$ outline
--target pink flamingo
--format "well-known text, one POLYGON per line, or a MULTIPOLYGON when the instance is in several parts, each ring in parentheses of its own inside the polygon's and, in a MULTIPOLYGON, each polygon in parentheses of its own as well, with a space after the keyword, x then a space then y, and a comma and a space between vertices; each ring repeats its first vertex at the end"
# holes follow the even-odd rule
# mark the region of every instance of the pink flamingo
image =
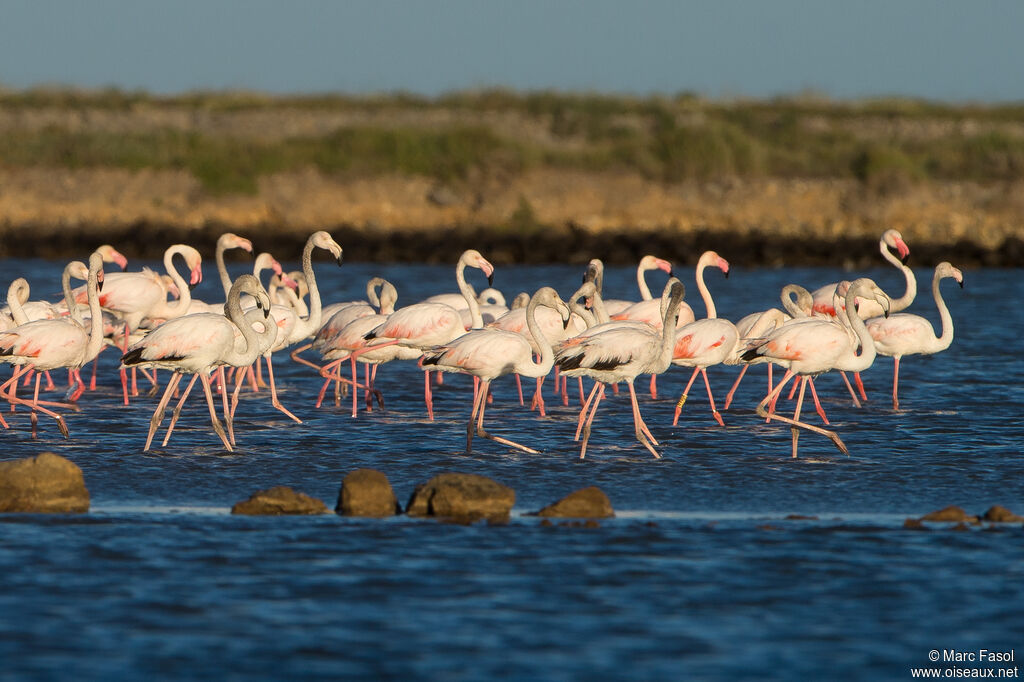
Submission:
POLYGON ((465 373, 480 379, 480 389, 475 392, 473 406, 467 428, 466 452, 471 453, 474 426, 477 435, 532 454, 538 454, 538 451, 508 439, 490 434, 483 427, 487 396, 492 380, 513 372, 528 377, 541 378, 549 373, 554 363, 553 350, 545 329, 536 318, 538 307, 542 306, 558 315, 562 329, 569 323, 570 310, 551 287, 542 287, 532 296, 526 311, 526 322, 533 344, 522 334, 491 327, 471 331, 444 345, 426 350, 423 355, 423 367, 432 366, 442 371, 465 373), (539 361, 533 360, 536 349, 540 355, 539 361))
MULTIPOLYGON (((356 357, 384 345, 401 345, 419 350, 448 343, 466 332, 460 312, 445 304, 422 302, 396 310, 385 322, 365 335, 364 339, 377 341, 352 353, 356 357)), ((477 250, 469 249, 462 254, 456 267, 456 277, 458 285, 470 309, 474 328, 481 328, 483 324, 476 299, 464 276, 466 266, 478 268, 484 272, 491 284, 494 268, 477 250)), ((424 396, 429 418, 433 420, 432 394, 430 388, 430 370, 424 370, 424 396)))
MULTIPOLYGON (((90 257, 87 285, 87 294, 91 316, 91 324, 88 332, 73 321, 64 319, 40 320, 21 325, 0 335, 0 355, 3 361, 18 366, 12 377, 0 387, 0 395, 13 386, 21 374, 28 370, 44 371, 59 368, 68 368, 73 371, 79 388, 71 392, 69 399, 74 402, 85 389, 78 370, 97 355, 104 342, 98 290, 103 279, 103 257, 95 251, 90 257)), ((33 400, 29 401, 14 397, 12 388, 4 397, 12 402, 31 406, 32 432, 35 438, 38 411, 54 418, 63 436, 69 437, 68 428, 62 416, 41 406, 38 396, 41 375, 37 373, 33 400)), ((75 304, 68 300, 69 308, 75 304)))
POLYGON ((707 390, 712 415, 719 425, 725 425, 716 407, 706 371, 707 367, 725 362, 735 351, 739 338, 737 328, 728 320, 717 318, 717 311, 709 290, 704 283, 702 271, 708 264, 716 264, 728 277, 729 263, 712 251, 702 255, 698 268, 697 282, 708 313, 705 319, 694 321, 675 329, 675 344, 673 350, 672 364, 695 368, 675 408, 673 426, 677 425, 679 415, 694 381, 700 372, 707 390))
POLYGON ((798 428, 803 428, 829 437, 841 452, 848 455, 848 450, 836 432, 811 425, 799 420, 804 394, 808 378, 831 370, 860 371, 869 367, 876 356, 874 345, 863 321, 854 313, 855 300, 875 299, 884 312, 889 300, 886 294, 869 278, 861 278, 854 282, 845 295, 846 312, 850 325, 857 337, 857 342, 852 341, 846 330, 831 321, 810 319, 784 325, 753 343, 743 355, 744 360, 751 361, 760 355, 787 369, 784 378, 757 406, 758 416, 790 424, 792 428, 792 457, 797 457, 798 428), (792 419, 765 410, 766 406, 774 400, 793 376, 798 376, 802 385, 792 419), (858 355, 858 341, 861 351, 858 355))
MULTIPOLYGON (((661 300, 649 298, 610 315, 613 320, 636 320, 645 322, 660 329, 662 312, 661 300)), ((708 267, 714 266, 720 268, 727 278, 729 273, 729 263, 713 251, 706 251, 699 257, 695 272, 698 290, 707 308, 713 309, 713 302, 708 288, 704 280, 704 270, 708 267)), ((679 307, 676 325, 677 329, 695 321, 695 314, 691 307, 683 301, 679 307)), ((656 378, 652 374, 650 386, 650 392, 652 399, 657 399, 656 378)))
POLYGON ((904 355, 921 354, 933 354, 947 349, 953 340, 954 330, 952 318, 940 291, 940 281, 945 278, 955 279, 963 288, 963 273, 948 262, 942 262, 935 268, 932 285, 932 293, 940 315, 941 325, 941 336, 936 336, 931 323, 921 316, 905 313, 900 313, 885 317, 877 317, 867 321, 866 326, 878 353, 894 359, 893 385, 892 394, 894 410, 899 410, 898 391, 898 380, 900 360, 904 355))
MULTIPOLYGON (((916 279, 912 271, 906 264, 910 251, 900 232, 894 229, 888 229, 882 235, 879 242, 879 250, 884 259, 901 271, 905 278, 906 288, 902 296, 892 300, 891 313, 902 311, 911 305, 917 293, 916 279), (898 256, 892 253, 892 249, 896 249, 898 256)), ((837 317, 842 314, 842 310, 837 310, 834 304, 833 293, 839 283, 831 283, 813 291, 814 311, 837 317)), ((863 320, 883 315, 882 309, 872 301, 864 301, 857 312, 863 320)), ((867 400, 866 392, 860 374, 856 373, 854 378, 862 400, 867 400)), ((843 379, 849 383, 844 374, 843 379)), ((859 404, 855 396, 855 403, 859 404)))
MULTIPOLYGON (((210 313, 201 313, 175 318, 160 325, 128 349, 121 359, 122 366, 146 366, 171 370, 173 374, 152 417, 144 451, 148 451, 155 433, 163 419, 167 405, 184 374, 196 374, 202 382, 214 430, 220 438, 226 450, 232 451, 232 446, 216 414, 209 376, 211 369, 225 364, 238 367, 250 365, 259 352, 259 334, 244 314, 239 303, 242 293, 252 294, 261 313, 266 318, 270 305, 269 298, 260 283, 252 275, 242 275, 230 289, 227 306, 227 316, 210 313), (235 333, 240 333, 246 343, 242 352, 236 349, 235 333)), ((230 418, 226 390, 222 395, 226 420, 230 418)), ((188 394, 187 389, 182 396, 179 406, 188 394)))
POLYGON ((668 369, 672 357, 674 320, 684 293, 683 285, 676 278, 671 278, 668 285, 670 293, 662 322, 662 329, 657 330, 648 325, 623 325, 617 322, 595 326, 583 334, 563 342, 555 351, 555 363, 566 376, 588 376, 596 382, 581 410, 576 435, 578 441, 581 430, 584 436, 579 457, 584 458, 594 416, 602 398, 605 384, 626 381, 630 392, 636 438, 657 458, 661 457, 653 446, 658 444, 641 417, 633 383, 636 376, 643 374, 660 374, 668 369))
POLYGON ((319 329, 322 319, 322 303, 312 264, 312 253, 315 248, 326 250, 335 258, 340 267, 342 260, 342 249, 326 231, 316 231, 308 238, 302 253, 302 270, 309 287, 310 305, 309 317, 300 318, 291 306, 272 305, 270 311, 274 323, 278 328, 276 340, 269 348, 263 349, 262 357, 266 361, 271 392, 271 400, 274 407, 298 423, 303 422, 280 403, 273 371, 272 354, 311 336, 319 329))

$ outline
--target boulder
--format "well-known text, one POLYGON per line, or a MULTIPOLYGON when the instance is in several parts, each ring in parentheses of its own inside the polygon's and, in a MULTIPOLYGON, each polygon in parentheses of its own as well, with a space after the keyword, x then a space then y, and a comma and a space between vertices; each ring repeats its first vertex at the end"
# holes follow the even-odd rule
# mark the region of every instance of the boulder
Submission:
POLYGON ((401 513, 401 509, 387 476, 379 471, 365 468, 352 471, 343 479, 335 511, 340 515, 375 517, 383 517, 401 513))
POLYGON ((45 452, 33 457, 0 463, 0 512, 42 512, 53 513, 86 512, 90 505, 90 498, 81 469, 70 460, 50 452, 45 452))
POLYGON ((456 518, 498 518, 507 517, 515 501, 515 494, 512 489, 484 476, 474 474, 454 473, 442 473, 414 489, 405 513, 415 516, 434 516, 456 518))
POLYGON ((999 505, 994 505, 986 511, 982 518, 985 521, 1001 523, 1015 523, 1024 522, 1024 517, 1015 514, 1006 508, 999 505))
POLYGON ((544 517, 587 518, 605 518, 614 516, 614 512, 606 494, 594 485, 571 493, 562 499, 541 509, 536 515, 544 517))
POLYGON ((231 510, 231 514, 256 515, 302 515, 321 514, 329 512, 326 505, 320 500, 298 492, 287 486, 277 486, 270 489, 256 492, 247 500, 236 503, 231 510))
POLYGON ((932 512, 921 517, 921 521, 948 522, 965 522, 976 523, 978 520, 976 516, 969 515, 960 507, 953 505, 932 512))

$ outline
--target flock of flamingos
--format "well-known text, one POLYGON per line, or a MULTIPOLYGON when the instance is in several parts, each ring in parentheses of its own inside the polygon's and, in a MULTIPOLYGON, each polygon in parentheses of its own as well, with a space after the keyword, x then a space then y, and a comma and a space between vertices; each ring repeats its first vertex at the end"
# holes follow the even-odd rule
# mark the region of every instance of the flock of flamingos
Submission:
MULTIPOLYGON (((590 261, 579 289, 565 300, 550 286, 517 296, 509 310, 501 293, 489 288, 478 295, 465 278, 466 267, 480 269, 490 283, 494 268, 476 249, 464 252, 455 267, 458 293, 444 294, 395 310, 396 288, 379 277, 367 283, 367 300, 323 304, 311 260, 314 249, 326 250, 341 264, 342 248, 324 231, 311 234, 302 253, 302 272, 285 273, 269 253, 257 256, 253 272, 231 281, 223 261, 226 249, 253 250, 250 241, 229 233, 220 236, 215 255, 226 302, 207 303, 191 298, 189 289, 202 279, 200 252, 184 244, 172 245, 164 254, 165 275, 152 270, 103 272, 105 262, 126 268, 126 259, 111 246, 101 246, 87 261, 69 263, 63 273, 64 303, 33 302, 25 279, 12 282, 0 321, 0 359, 14 366, 14 374, 0 385, 1 399, 30 408, 34 437, 38 412, 53 418, 66 438, 69 431, 57 408, 74 408, 87 387, 80 371, 108 344, 120 350, 123 402, 138 392, 137 370, 157 385, 156 369, 172 371, 151 420, 145 447, 147 451, 172 399, 177 397, 164 445, 196 380, 202 384, 213 428, 228 451, 235 442, 233 420, 241 389, 263 382, 260 359, 264 358, 273 406, 299 421, 279 400, 273 370, 272 354, 296 345, 290 357, 315 369, 324 380, 316 406, 333 383, 336 401, 343 387, 352 393, 352 417, 357 415, 359 390, 368 406, 383 399, 374 385, 378 365, 395 360, 416 360, 424 373, 424 400, 433 420, 431 386, 446 371, 474 376, 473 404, 467 428, 467 453, 475 435, 530 453, 537 451, 484 430, 491 381, 512 373, 522 402, 521 376, 537 380, 532 407, 544 414, 542 382, 554 368, 556 392, 568 404, 567 378, 577 377, 582 405, 575 435, 584 458, 596 412, 608 388, 625 382, 630 395, 636 439, 657 458, 656 441, 641 416, 633 381, 650 374, 650 392, 656 396, 656 376, 675 365, 694 369, 675 411, 676 420, 698 373, 705 384, 713 418, 722 425, 705 368, 721 363, 743 366, 723 405, 726 410, 749 365, 768 364, 768 390, 756 414, 791 425, 793 458, 801 429, 828 436, 841 452, 848 451, 836 432, 800 419, 807 387, 823 425, 830 425, 814 388, 813 377, 833 369, 841 372, 855 404, 860 399, 844 373, 853 372, 863 399, 859 373, 871 366, 878 354, 894 358, 892 400, 898 410, 899 363, 903 355, 936 353, 950 346, 954 326, 939 289, 941 279, 953 278, 963 287, 963 273, 945 261, 935 268, 931 290, 942 321, 939 336, 925 318, 902 312, 918 293, 915 277, 905 263, 910 251, 898 230, 887 230, 878 244, 882 256, 905 275, 906 291, 898 298, 890 297, 868 278, 825 285, 812 293, 797 285, 786 285, 780 297, 784 308, 754 312, 735 323, 719 318, 703 272, 712 267, 729 276, 729 262, 709 250, 697 262, 695 281, 707 314, 701 320, 684 300, 685 288, 665 260, 645 255, 637 270, 640 301, 602 298, 603 266, 600 260, 590 261), (40 400, 41 379, 54 389, 49 371, 63 368, 69 371, 69 386, 62 402, 40 400), (800 386, 792 418, 775 413, 776 401, 793 378, 790 396, 800 386), (644 274, 658 268, 671 275, 660 297, 651 294, 644 274), (19 382, 29 386, 34 378, 32 398, 17 396, 19 382), (182 256, 188 269, 188 280, 175 268, 174 256, 182 256), (786 369, 782 380, 773 384, 772 365, 786 369), (321 365, 300 355, 309 350, 320 353, 321 365), (274 271, 266 289, 259 279, 264 270, 274 271), (220 398, 224 425, 216 413, 216 393, 220 398), (71 279, 86 280, 86 285, 71 289, 71 279), (583 377, 595 382, 585 395, 583 377), (183 391, 180 384, 184 375, 192 375, 183 391), (357 366, 366 368, 361 383, 357 366), (347 361, 350 377, 341 371, 347 361)), ((90 387, 95 388, 95 362, 90 387)))

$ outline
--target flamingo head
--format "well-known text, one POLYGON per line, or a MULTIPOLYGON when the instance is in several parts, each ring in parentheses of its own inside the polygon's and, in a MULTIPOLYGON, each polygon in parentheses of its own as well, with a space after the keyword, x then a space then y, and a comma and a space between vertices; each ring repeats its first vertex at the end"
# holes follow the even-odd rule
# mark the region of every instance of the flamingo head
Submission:
POLYGON ((492 264, 488 261, 475 249, 469 249, 463 253, 460 262, 465 263, 465 265, 478 268, 482 270, 487 278, 489 286, 493 285, 493 278, 494 268, 492 264))
POLYGON ((327 231, 316 231, 309 239, 309 243, 316 247, 329 251, 335 258, 339 266, 342 264, 342 256, 343 252, 342 248, 331 236, 327 231))
POLYGON ((563 325, 563 329, 567 328, 571 317, 571 312, 568 305, 561 299, 553 288, 549 287, 542 287, 536 291, 530 303, 536 302, 536 305, 543 305, 553 309, 558 312, 562 320, 563 325))
POLYGON ((250 240, 239 236, 232 233, 228 232, 221 235, 218 240, 217 245, 220 250, 237 249, 242 249, 250 253, 254 250, 250 240))
POLYGON ((882 242, 888 247, 896 250, 901 261, 905 264, 909 256, 910 251, 901 234, 898 230, 893 229, 889 229, 882 235, 882 242))
POLYGON ((587 270, 584 276, 585 279, 592 274, 593 279, 599 293, 602 291, 603 283, 603 277, 604 267, 603 262, 599 259, 595 258, 590 260, 588 264, 587 270))
POLYGON ((705 251, 702 255, 698 262, 698 269, 702 269, 706 267, 718 267, 727 278, 729 274, 729 263, 725 259, 721 257, 714 251, 705 251))
POLYGON ((299 291, 299 284, 296 280, 291 277, 286 273, 281 272, 278 275, 281 285, 289 288, 297 292, 299 291))
POLYGON ((190 270, 189 285, 189 289, 193 288, 202 281, 202 274, 201 265, 202 259, 200 254, 195 248, 184 245, 178 250, 184 258, 187 266, 190 270))
POLYGON ((955 279, 962 289, 964 285, 964 278, 962 272, 957 268, 953 266, 948 262, 941 262, 936 268, 936 275, 939 279, 948 277, 955 279))
POLYGON ((890 313, 891 301, 889 297, 874 281, 869 278, 859 278, 850 285, 849 290, 855 294, 855 306, 858 297, 866 300, 871 299, 875 300, 882 308, 884 317, 888 317, 890 313))
POLYGON ((672 266, 669 261, 650 255, 645 255, 640 262, 640 269, 647 270, 659 269, 671 276, 672 274, 672 266))
POLYGON ((106 244, 97 248, 96 252, 100 254, 103 262, 114 263, 118 265, 122 271, 126 269, 127 263, 127 258, 110 245, 106 244))
POLYGON ((88 277, 95 273, 98 291, 102 291, 102 287, 104 278, 103 263, 103 255, 98 251, 97 251, 90 255, 89 264, 88 277))

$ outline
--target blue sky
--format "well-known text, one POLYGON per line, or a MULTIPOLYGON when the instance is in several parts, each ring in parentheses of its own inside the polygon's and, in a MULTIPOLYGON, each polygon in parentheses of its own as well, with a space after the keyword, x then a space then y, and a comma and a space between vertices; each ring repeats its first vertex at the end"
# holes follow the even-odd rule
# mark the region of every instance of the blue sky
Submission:
POLYGON ((1024 2, 984 0, 954 3, 937 0, 776 1, 564 0, 357 0, 330 2, 323 0, 87 0, 0 0, 0 85, 13 89, 55 83, 92 88, 109 86, 169 93, 198 89, 249 89, 280 93, 408 91, 427 95, 483 87, 613 92, 635 94, 694 92, 715 97, 780 95, 812 90, 837 98, 898 95, 952 101, 1024 101, 1024 2))

